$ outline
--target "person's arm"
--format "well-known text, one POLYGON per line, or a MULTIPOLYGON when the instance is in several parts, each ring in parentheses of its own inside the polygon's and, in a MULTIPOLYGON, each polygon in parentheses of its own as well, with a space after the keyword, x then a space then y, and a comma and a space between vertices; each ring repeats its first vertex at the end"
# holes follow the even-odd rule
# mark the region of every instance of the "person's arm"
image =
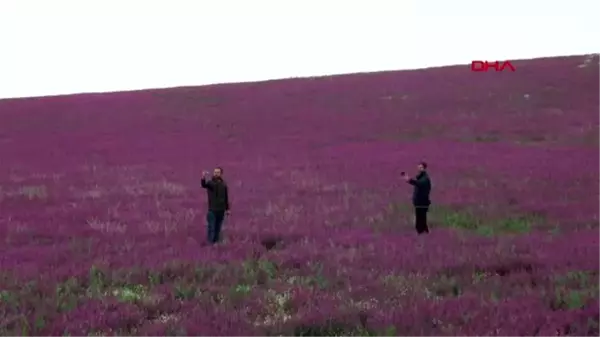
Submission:
POLYGON ((427 178, 422 177, 418 179, 411 178, 407 180, 408 183, 414 186, 421 186, 425 183, 426 179, 427 178))
POLYGON ((228 188, 226 184, 224 187, 225 209, 226 211, 230 211, 230 206, 228 194, 228 188))
POLYGON ((417 182, 414 178, 410 178, 405 172, 402 172, 401 175, 402 178, 408 183, 412 185, 416 185, 417 183, 417 182))
POLYGON ((212 190, 214 185, 214 184, 211 180, 207 180, 205 176, 203 176, 201 180, 201 187, 207 189, 212 190))

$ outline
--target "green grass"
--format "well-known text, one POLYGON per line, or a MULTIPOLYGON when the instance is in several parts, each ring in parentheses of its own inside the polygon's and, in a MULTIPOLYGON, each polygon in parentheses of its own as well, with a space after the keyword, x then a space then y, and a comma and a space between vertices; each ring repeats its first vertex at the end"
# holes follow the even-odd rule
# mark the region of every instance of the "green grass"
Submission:
MULTIPOLYGON (((484 217, 473 211, 440 205, 431 205, 429 213, 429 218, 430 226, 442 226, 455 229, 462 231, 468 231, 479 235, 488 236, 511 234, 522 234, 530 232, 536 224, 542 223, 542 219, 538 216, 523 214, 516 214, 501 218, 484 217)), ((414 221, 414 212, 411 206, 404 203, 391 203, 385 208, 383 217, 382 215, 378 222, 383 227, 387 226, 395 229, 399 228, 398 221, 412 225, 414 221)), ((380 231, 381 229, 375 226, 374 231, 380 231)))
POLYGON ((522 234, 530 232, 537 221, 537 217, 531 216, 517 215, 496 219, 484 219, 480 218, 472 212, 455 210, 441 208, 435 211, 436 213, 433 217, 439 220, 439 224, 455 229, 471 231, 480 235, 489 236, 505 234, 522 234))
POLYGON ((565 274, 555 276, 553 281, 554 285, 554 293, 552 298, 551 307, 557 310, 568 310, 581 309, 586 305, 588 301, 596 297, 599 291, 598 278, 597 271, 596 273, 588 271, 571 271, 565 274))

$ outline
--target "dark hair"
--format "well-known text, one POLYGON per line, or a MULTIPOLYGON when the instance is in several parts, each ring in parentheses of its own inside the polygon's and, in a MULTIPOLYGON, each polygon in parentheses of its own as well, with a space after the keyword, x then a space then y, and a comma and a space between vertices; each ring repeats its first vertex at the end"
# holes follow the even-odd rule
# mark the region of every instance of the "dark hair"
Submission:
POLYGON ((427 169, 427 163, 423 161, 422 160, 419 164, 423 166, 424 169, 427 169))
POLYGON ((222 175, 224 171, 222 167, 218 166, 217 165, 216 169, 220 170, 220 171, 222 175))

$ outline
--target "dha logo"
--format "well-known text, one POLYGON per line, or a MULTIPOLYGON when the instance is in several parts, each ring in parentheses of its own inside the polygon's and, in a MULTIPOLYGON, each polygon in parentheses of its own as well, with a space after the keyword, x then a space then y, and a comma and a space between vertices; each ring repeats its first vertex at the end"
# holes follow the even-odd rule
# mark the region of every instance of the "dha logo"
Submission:
POLYGON ((516 68, 512 65, 510 61, 491 61, 493 62, 488 61, 476 60, 471 62, 471 71, 476 72, 487 72, 490 68, 494 68, 496 72, 501 72, 508 68, 511 72, 515 72, 516 68))

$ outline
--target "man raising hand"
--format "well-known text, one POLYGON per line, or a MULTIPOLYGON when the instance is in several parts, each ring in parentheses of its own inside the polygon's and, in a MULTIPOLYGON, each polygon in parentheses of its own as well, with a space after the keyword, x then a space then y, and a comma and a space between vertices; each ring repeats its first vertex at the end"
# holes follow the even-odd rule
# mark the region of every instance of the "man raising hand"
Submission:
POLYGON ((210 177, 208 172, 204 171, 201 181, 201 186, 207 190, 208 202, 207 224, 208 232, 208 239, 209 243, 214 244, 218 242, 220 238, 220 234, 225 215, 230 215, 230 209, 227 186, 223 178, 223 170, 220 166, 214 169, 212 177, 210 177))
POLYGON ((413 186, 412 202, 415 209, 415 227, 418 234, 429 233, 427 221, 427 213, 431 204, 430 197, 431 187, 432 189, 431 181, 427 172, 427 164, 421 161, 418 165, 418 175, 413 179, 404 172, 401 173, 402 178, 407 182, 413 186))

